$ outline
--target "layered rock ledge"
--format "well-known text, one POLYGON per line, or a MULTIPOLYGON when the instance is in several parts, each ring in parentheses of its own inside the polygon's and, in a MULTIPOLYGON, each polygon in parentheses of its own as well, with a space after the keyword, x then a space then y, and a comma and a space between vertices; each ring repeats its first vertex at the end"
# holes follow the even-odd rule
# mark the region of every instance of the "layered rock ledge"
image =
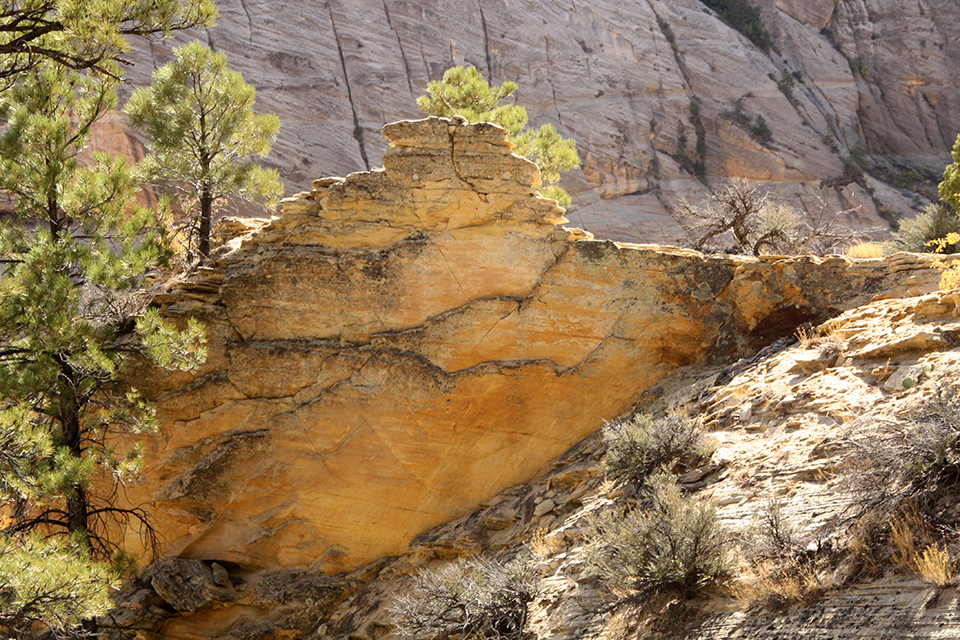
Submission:
POLYGON ((919 294, 935 289, 938 275, 921 256, 902 254, 886 260, 851 261, 842 258, 705 256, 691 250, 600 241, 561 226, 564 210, 536 194, 537 166, 511 154, 505 130, 434 118, 386 125, 383 133, 394 145, 384 158, 385 169, 314 181, 313 189, 284 201, 282 217, 256 224, 238 223, 222 258, 155 298, 168 318, 196 317, 206 323, 211 356, 197 373, 177 374, 147 370, 133 372, 145 394, 157 401, 162 430, 147 443, 146 481, 128 488, 125 500, 150 506, 167 555, 218 563, 234 580, 254 581, 268 568, 303 567, 325 574, 351 570, 404 549, 417 534, 467 512, 505 487, 535 477, 547 463, 608 420, 630 409, 640 394, 680 366, 730 361, 752 353, 806 321, 818 322, 874 299, 919 294))

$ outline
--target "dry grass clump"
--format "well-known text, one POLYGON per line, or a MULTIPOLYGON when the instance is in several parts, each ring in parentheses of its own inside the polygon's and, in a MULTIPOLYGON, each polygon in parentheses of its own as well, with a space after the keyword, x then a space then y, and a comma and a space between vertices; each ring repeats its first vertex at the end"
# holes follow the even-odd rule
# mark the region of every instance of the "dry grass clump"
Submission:
POLYGON ((892 563, 902 571, 915 573, 929 583, 942 587, 956 583, 957 561, 950 552, 948 547, 935 540, 935 532, 928 519, 911 504, 908 504, 899 515, 890 521, 889 532, 889 543, 892 548, 891 557, 892 563))
POLYGON ((859 241, 846 248, 846 257, 852 259, 867 259, 880 258, 884 256, 884 243, 859 241))
POLYGON ((804 349, 819 349, 823 356, 839 355, 845 347, 846 343, 842 335, 838 332, 834 330, 828 330, 823 327, 801 326, 794 334, 804 349))
POLYGON ((914 571, 916 567, 915 561, 922 550, 933 542, 928 523, 926 519, 912 504, 908 504, 899 515, 893 518, 889 524, 889 541, 892 547, 891 560, 896 567, 905 571, 914 571))
POLYGON ((786 562, 768 560, 756 562, 747 560, 741 560, 740 574, 732 592, 735 597, 751 606, 777 608, 791 604, 813 602, 823 593, 826 587, 820 573, 808 563, 791 560, 786 562))
POLYGON ((941 547, 938 543, 927 547, 914 561, 919 575, 926 581, 939 587, 951 585, 956 583, 956 575, 957 563, 946 547, 941 547))
POLYGON ((752 606, 777 607, 800 602, 811 602, 820 596, 827 587, 828 559, 817 547, 809 549, 814 541, 801 534, 800 529, 786 519, 779 502, 772 502, 758 514, 752 527, 747 531, 741 546, 740 569, 738 578, 732 590, 736 597, 752 606))
POLYGON ((538 560, 544 560, 553 556, 564 546, 565 542, 562 533, 556 533, 552 535, 548 528, 539 528, 534 532, 526 546, 534 558, 538 560))

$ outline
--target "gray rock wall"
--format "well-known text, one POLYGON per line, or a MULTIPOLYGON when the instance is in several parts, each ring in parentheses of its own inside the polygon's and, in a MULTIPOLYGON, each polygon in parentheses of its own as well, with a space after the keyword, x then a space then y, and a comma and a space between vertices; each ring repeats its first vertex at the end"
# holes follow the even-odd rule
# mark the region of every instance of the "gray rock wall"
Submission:
MULTIPOLYGON (((765 1, 762 15, 780 51, 763 52, 696 0, 492 0, 472 1, 338 0, 302 2, 223 0, 218 26, 200 36, 228 56, 258 90, 260 108, 278 113, 284 125, 270 161, 295 192, 315 178, 379 166, 387 144, 377 132, 384 123, 419 116, 414 99, 450 65, 474 64, 496 83, 515 79, 520 85, 516 100, 527 108, 534 123, 550 122, 578 142, 584 167, 565 178, 564 185, 575 195, 570 220, 601 236, 620 240, 655 241, 676 238, 681 232, 666 211, 679 197, 701 197, 710 190, 694 175, 699 164, 709 185, 731 175, 767 182, 779 195, 814 211, 822 201, 832 211, 859 206, 846 222, 861 229, 882 224, 869 190, 854 182, 823 190, 819 182, 841 177, 844 159, 858 140, 876 155, 935 174, 948 160, 948 150, 960 128, 960 27, 955 19, 957 3, 949 0, 765 1), (749 131, 762 115, 772 132, 772 139, 761 143, 749 131)), ((136 84, 147 81, 150 70, 168 59, 168 43, 138 44, 129 78, 136 84)), ((910 199, 883 190, 883 199, 894 209, 910 214, 910 199)))

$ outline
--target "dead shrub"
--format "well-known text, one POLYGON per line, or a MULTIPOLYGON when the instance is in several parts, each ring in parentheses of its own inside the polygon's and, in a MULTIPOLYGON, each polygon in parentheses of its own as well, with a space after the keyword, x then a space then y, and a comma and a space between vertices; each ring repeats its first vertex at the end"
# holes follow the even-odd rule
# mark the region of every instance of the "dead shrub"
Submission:
POLYGON ((873 511, 881 513, 899 513, 909 501, 935 523, 941 510, 955 503, 950 494, 960 480, 960 385, 942 384, 918 409, 907 415, 855 424, 847 437, 850 450, 844 463, 845 471, 844 485, 852 494, 852 507, 858 515, 873 511))
POLYGON ((767 254, 793 255, 806 253, 825 255, 853 242, 857 233, 837 221, 853 210, 829 213, 826 203, 821 201, 815 210, 809 210, 803 216, 786 203, 771 201, 768 192, 744 179, 737 178, 711 193, 709 204, 699 207, 683 201, 674 213, 687 233, 692 247, 701 251, 724 251, 730 253, 749 253, 757 256, 767 254))
POLYGON ((779 502, 771 501, 756 517, 753 526, 747 531, 741 546, 741 566, 738 578, 733 590, 735 596, 753 605, 776 607, 799 602, 809 602, 819 597, 826 587, 826 577, 830 559, 818 547, 810 548, 815 542, 802 534, 799 527, 788 521, 779 502))
POLYGON ((957 538, 957 487, 960 482, 960 402, 958 385, 942 383, 918 408, 908 414, 857 425, 848 437, 850 451, 845 462, 844 485, 851 494, 851 508, 857 520, 861 550, 860 557, 869 560, 875 567, 888 561, 901 570, 915 573, 926 581, 939 586, 954 584, 956 580, 957 560, 943 543, 957 538))

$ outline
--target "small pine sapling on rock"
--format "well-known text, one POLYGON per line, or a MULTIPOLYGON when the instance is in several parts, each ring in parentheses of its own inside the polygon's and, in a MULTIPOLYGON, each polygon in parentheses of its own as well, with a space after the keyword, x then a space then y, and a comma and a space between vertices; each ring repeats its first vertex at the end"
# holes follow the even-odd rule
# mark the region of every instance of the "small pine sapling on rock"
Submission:
POLYGON ((417 98, 417 105, 423 111, 433 116, 448 117, 458 115, 470 122, 491 122, 508 130, 510 142, 516 145, 513 152, 536 163, 541 171, 541 195, 557 200, 560 205, 567 206, 572 202, 569 194, 558 185, 561 173, 578 167, 580 163, 574 140, 563 138, 551 124, 545 124, 536 130, 527 128, 528 116, 525 108, 514 104, 499 104, 514 93, 518 87, 515 82, 506 82, 498 87, 491 87, 477 68, 459 66, 448 69, 441 80, 428 83, 427 94, 417 98))

